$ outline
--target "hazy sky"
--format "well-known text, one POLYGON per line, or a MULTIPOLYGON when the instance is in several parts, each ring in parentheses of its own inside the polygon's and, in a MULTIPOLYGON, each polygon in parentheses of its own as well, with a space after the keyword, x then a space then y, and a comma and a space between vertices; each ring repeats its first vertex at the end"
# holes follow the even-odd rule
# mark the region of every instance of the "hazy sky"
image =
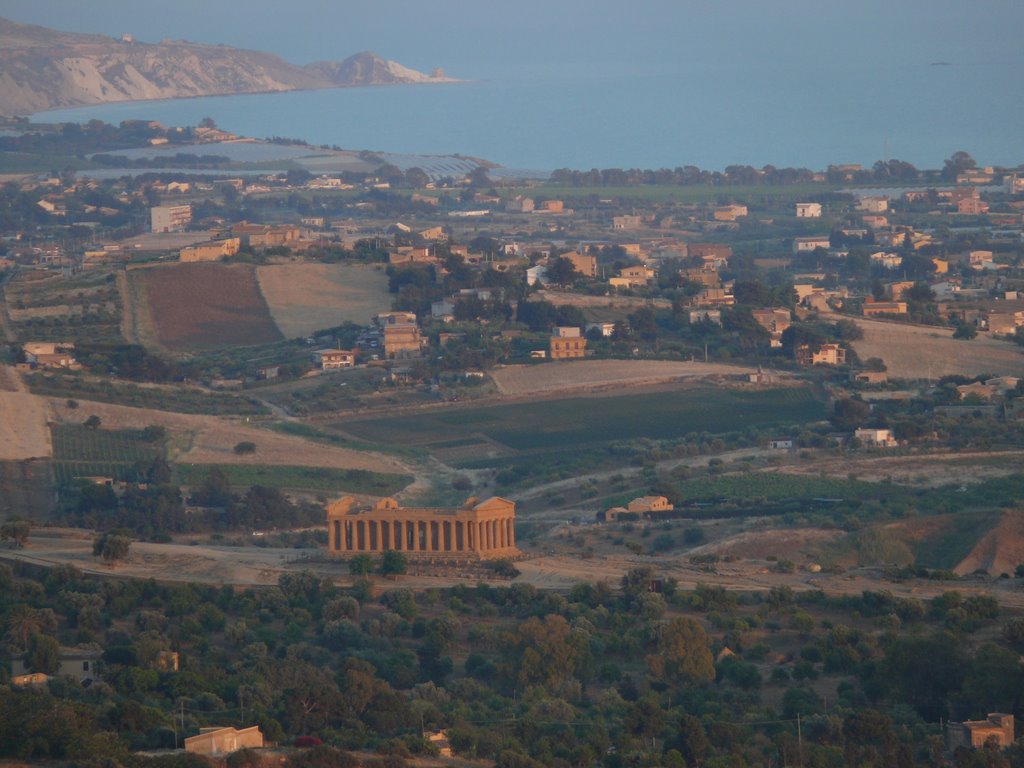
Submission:
POLYGON ((568 75, 663 74, 684 71, 755 67, 766 56, 795 68, 812 67, 824 71, 862 67, 866 78, 876 77, 895 64, 926 65, 937 60, 961 65, 1021 65, 1020 32, 1024 27, 1024 2, 1017 0, 730 0, 517 0, 513 2, 452 0, 235 0, 0 0, 0 15, 19 22, 40 24, 67 30, 119 35, 128 31, 145 42, 171 38, 270 50, 296 63, 341 58, 367 48, 420 70, 442 65, 453 76, 476 79, 535 78, 557 71, 568 75))

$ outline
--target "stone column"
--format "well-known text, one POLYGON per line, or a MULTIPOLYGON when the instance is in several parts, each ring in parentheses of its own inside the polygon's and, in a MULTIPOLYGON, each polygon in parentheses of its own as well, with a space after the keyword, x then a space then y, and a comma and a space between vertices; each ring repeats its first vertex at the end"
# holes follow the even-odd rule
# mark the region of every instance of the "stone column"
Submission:
POLYGON ((508 546, 513 549, 515 546, 514 518, 508 518, 507 522, 508 532, 508 546))

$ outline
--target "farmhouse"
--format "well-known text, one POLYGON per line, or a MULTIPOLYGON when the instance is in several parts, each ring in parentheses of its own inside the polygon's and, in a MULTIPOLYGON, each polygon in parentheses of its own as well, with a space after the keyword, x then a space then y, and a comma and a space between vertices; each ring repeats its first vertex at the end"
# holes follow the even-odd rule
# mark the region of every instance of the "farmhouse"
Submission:
POLYGON ((797 346, 795 353, 796 362, 800 365, 806 366, 821 365, 843 365, 846 361, 846 350, 840 345, 836 343, 824 343, 826 344, 814 345, 802 344, 797 346))
POLYGON ((675 506, 664 496, 644 496, 631 500, 627 506, 627 511, 633 513, 644 514, 672 511, 675 506))
POLYGON ((403 508, 394 498, 383 498, 368 507, 361 507, 353 497, 347 496, 330 504, 327 509, 328 549, 330 554, 340 556, 395 550, 414 557, 443 557, 451 559, 472 560, 506 559, 520 556, 515 544, 515 503, 496 496, 481 502, 471 496, 461 508, 403 508))
POLYGON ((81 366, 73 355, 75 347, 73 343, 39 342, 26 342, 22 348, 27 362, 32 366, 48 368, 60 368, 78 370, 81 366))
POLYGON ((897 447, 897 441, 889 429, 857 428, 853 436, 865 446, 872 447, 897 447))
POLYGON ((321 370, 335 370, 354 366, 356 354, 354 350, 328 349, 321 349, 312 353, 313 361, 321 370))
POLYGON ((947 746, 951 751, 960 746, 975 749, 983 748, 991 738, 999 748, 1009 747, 1014 741, 1014 718, 1012 714, 996 713, 989 713, 985 720, 973 721, 966 721, 959 723, 949 722, 947 732, 947 746))
MULTIPOLYGON (((58 654, 58 664, 54 676, 66 676, 74 678, 80 683, 93 680, 98 677, 97 665, 101 658, 101 651, 87 648, 74 648, 60 647, 58 654)), ((13 678, 32 674, 24 658, 13 658, 11 662, 11 673, 13 678)))
POLYGON ((820 218, 822 215, 822 207, 820 203, 798 203, 795 204, 795 214, 797 218, 820 218))
POLYGON ((865 317, 880 315, 900 315, 907 314, 908 306, 906 302, 900 301, 876 301, 869 296, 865 301, 862 307, 862 312, 865 317))

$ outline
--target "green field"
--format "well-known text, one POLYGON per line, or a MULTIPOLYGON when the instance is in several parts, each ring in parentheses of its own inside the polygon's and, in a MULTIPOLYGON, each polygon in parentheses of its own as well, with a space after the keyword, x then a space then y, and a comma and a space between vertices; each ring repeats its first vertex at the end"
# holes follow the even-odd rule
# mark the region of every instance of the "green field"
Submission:
POLYGON ((753 428, 778 427, 825 418, 825 408, 807 389, 785 389, 750 391, 699 389, 617 397, 559 399, 525 403, 471 407, 344 423, 341 427, 347 433, 370 442, 410 445, 430 450, 470 442, 476 434, 519 452, 542 451, 573 451, 600 446, 611 442, 641 439, 681 439, 692 433, 719 434, 753 428))
POLYGON ((148 442, 143 439, 141 430, 117 430, 89 429, 80 425, 60 425, 53 427, 51 431, 53 446, 55 479, 58 484, 68 483, 77 477, 102 476, 120 478, 138 462, 148 464, 165 453, 162 442, 148 442))
POLYGON ((237 489, 258 485, 283 489, 335 493, 353 493, 380 496, 392 495, 411 483, 413 478, 406 475, 370 472, 365 470, 348 470, 300 466, 180 464, 175 467, 175 482, 186 485, 195 486, 201 484, 212 468, 216 467, 223 471, 231 485, 237 489))

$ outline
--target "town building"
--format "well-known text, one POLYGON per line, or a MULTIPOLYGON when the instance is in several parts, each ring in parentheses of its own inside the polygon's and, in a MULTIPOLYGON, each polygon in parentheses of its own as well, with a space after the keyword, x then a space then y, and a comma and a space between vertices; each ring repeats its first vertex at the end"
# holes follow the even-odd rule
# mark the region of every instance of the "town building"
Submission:
POLYGON ((190 204, 163 206, 155 206, 150 209, 151 219, 151 231, 155 233, 178 232, 184 231, 192 219, 192 209, 190 204))
POLYGON ((597 277, 597 257, 590 254, 585 254, 575 251, 571 251, 566 253, 561 254, 561 258, 566 259, 572 263, 575 270, 586 277, 597 277))
POLYGON ((793 253, 796 254, 812 252, 818 248, 827 249, 831 246, 829 237, 825 236, 811 236, 809 237, 796 237, 793 241, 793 253))
POLYGON ((856 206, 858 210, 870 213, 885 213, 888 209, 888 199, 885 197, 865 197, 860 199, 856 206))
POLYGON ((215 261, 225 257, 237 254, 241 247, 241 240, 237 236, 218 240, 213 240, 184 247, 179 252, 179 261, 184 262, 215 261))
POLYGON ((770 344, 772 348, 780 348, 782 344, 782 333, 791 326, 791 313, 789 309, 784 308, 752 309, 751 314, 756 322, 768 331, 771 340, 770 344))
POLYGON ((820 203, 798 203, 795 204, 795 214, 797 218, 820 218, 822 215, 822 207, 820 203))
POLYGON ((614 216, 612 220, 612 230, 623 231, 636 230, 641 228, 643 223, 643 218, 638 215, 623 215, 619 216, 614 216))
POLYGON ((391 359, 411 357, 417 357, 421 354, 426 342, 422 335, 416 319, 415 313, 401 312, 380 313, 376 318, 376 322, 383 330, 383 342, 385 355, 391 359))
POLYGON ((369 506, 360 506, 353 497, 347 496, 330 504, 327 510, 328 550, 331 555, 343 556, 396 550, 412 557, 441 557, 449 559, 476 560, 507 559, 517 557, 521 554, 515 545, 515 503, 496 496, 481 502, 472 497, 460 508, 403 508, 394 498, 384 498, 369 506))
POLYGON ((748 216, 748 209, 746 205, 734 204, 727 205, 716 207, 713 212, 713 216, 714 220, 719 221, 732 222, 738 218, 748 216))
POLYGON ((552 331, 549 348, 551 360, 573 359, 585 357, 587 340, 582 335, 578 327, 555 327, 552 331))

